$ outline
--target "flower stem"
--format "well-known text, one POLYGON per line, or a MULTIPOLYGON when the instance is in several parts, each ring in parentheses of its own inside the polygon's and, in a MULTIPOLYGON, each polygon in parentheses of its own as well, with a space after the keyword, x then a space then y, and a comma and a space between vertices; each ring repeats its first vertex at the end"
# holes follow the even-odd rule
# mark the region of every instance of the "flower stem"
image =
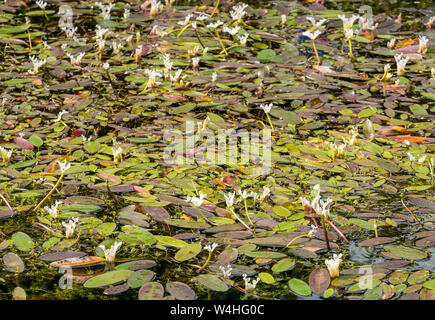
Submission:
POLYGON ((266 113, 267 118, 269 123, 272 130, 274 130, 274 128, 269 115, 270 114, 266 113))
POLYGON ((219 33, 217 29, 216 28, 215 32, 219 42, 222 48, 225 53, 225 55, 228 55, 228 52, 227 52, 225 47, 219 35, 219 33))
POLYGON ((247 206, 247 202, 246 198, 244 198, 244 202, 246 215, 251 225, 254 226, 254 233, 255 231, 255 227, 251 220, 249 216, 249 214, 247 206))
POLYGON ((331 221, 327 220, 327 223, 342 237, 345 242, 349 242, 342 232, 334 225, 331 221))
POLYGON ((11 212, 12 210, 13 212, 13 209, 8 202, 4 196, 0 193, 0 197, 5 203, 11 212))
POLYGON ((62 173, 55 185, 53 187, 50 191, 39 203, 34 209, 36 211, 51 195, 59 185, 62 180, 64 176, 64 173, 62 173))
POLYGON ((315 43, 315 39, 312 39, 312 41, 313 49, 316 55, 318 65, 322 64, 321 63, 317 48, 316 47, 315 43))
POLYGON ((296 237, 289 241, 284 248, 279 251, 283 251, 298 239, 304 237, 309 237, 309 234, 307 233, 305 234, 303 234, 296 237))
POLYGON ((351 38, 348 39, 349 47, 349 58, 353 58, 354 57, 352 51, 352 47, 351 38))
POLYGON ((214 17, 213 16, 216 12, 220 3, 220 0, 218 0, 216 5, 214 9, 213 10, 212 14, 211 14, 210 18, 214 17))
POLYGON ((205 221, 211 223, 207 218, 202 212, 200 208, 198 207, 196 207, 198 211, 205 221))
POLYGON ((231 213, 235 216, 238 221, 242 223, 242 225, 246 227, 248 230, 252 232, 252 229, 242 221, 240 217, 233 211, 235 210, 230 209, 231 213))
POLYGON ((198 274, 200 272, 207 266, 211 259, 212 254, 212 250, 211 252, 210 250, 206 261, 202 267, 201 266, 199 270, 197 270, 198 274))
POLYGON ((330 248, 329 241, 326 228, 325 219, 323 216, 321 219, 322 223, 322 227, 324 231, 324 234, 327 247, 327 251, 330 251, 330 248))

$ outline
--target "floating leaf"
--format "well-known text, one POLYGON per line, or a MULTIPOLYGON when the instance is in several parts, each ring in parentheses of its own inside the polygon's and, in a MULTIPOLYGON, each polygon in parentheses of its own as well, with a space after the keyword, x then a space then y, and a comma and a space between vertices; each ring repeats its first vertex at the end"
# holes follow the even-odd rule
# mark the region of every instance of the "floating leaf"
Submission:
POLYGON ((286 254, 278 252, 266 251, 253 251, 249 252, 243 253, 247 256, 254 258, 273 259, 278 259, 287 257, 286 254))
POLYGON ((87 267, 98 264, 102 263, 106 259, 96 256, 83 256, 79 257, 74 257, 61 260, 52 262, 50 266, 57 267, 69 267, 74 268, 83 267, 87 267))
POLYGON ((223 281, 217 277, 213 275, 201 275, 197 277, 199 283, 205 287, 206 288, 215 291, 224 292, 228 290, 228 285, 223 281))
POLYGON ((296 261, 293 259, 287 258, 285 259, 279 260, 278 262, 273 265, 272 270, 274 272, 278 272, 276 273, 287 271, 291 269, 295 266, 296 261))
POLYGON ((423 259, 427 258, 427 253, 423 251, 416 249, 400 245, 391 245, 384 247, 385 250, 395 255, 406 259, 415 260, 423 259))
POLYGON ((103 287, 116 284, 120 282, 126 281, 134 272, 135 271, 127 270, 116 270, 114 271, 110 271, 93 277, 88 280, 84 283, 84 287, 87 288, 96 288, 103 287))
POLYGON ((312 292, 310 287, 305 281, 298 279, 294 278, 288 281, 288 285, 290 289, 291 290, 297 294, 305 296, 307 296, 311 295, 312 292))
POLYGON ((165 287, 166 287, 166 291, 172 295, 175 299, 180 300, 194 300, 196 299, 196 295, 193 289, 191 288, 186 284, 181 282, 173 281, 172 282, 168 282, 165 287))
POLYGON ((273 276, 269 273, 264 272, 260 272, 258 275, 262 282, 266 283, 267 284, 271 284, 275 283, 275 280, 273 276))
POLYGON ((24 271, 25 267, 23 260, 17 255, 15 253, 9 252, 10 253, 6 253, 3 257, 3 260, 4 266, 7 271, 12 272, 20 273, 24 271))
POLYGON ((154 272, 150 270, 138 270, 140 271, 136 271, 128 278, 127 283, 131 288, 138 288, 142 286, 144 284, 153 280, 155 276, 154 272))
POLYGON ((179 249, 175 255, 175 259, 180 262, 188 260, 194 257, 200 253, 202 249, 202 247, 200 243, 192 243, 194 244, 189 244, 179 249))
POLYGON ((158 282, 150 282, 143 284, 143 285, 140 289, 138 295, 138 299, 141 300, 159 300, 163 298, 164 293, 164 289, 162 285, 158 282))
POLYGON ((14 244, 14 245, 18 250, 25 251, 29 251, 33 248, 34 244, 33 240, 26 234, 22 232, 17 232, 12 235, 12 240, 14 244))
POLYGON ((309 277, 309 285, 313 292, 320 295, 321 294, 329 287, 330 281, 330 276, 328 271, 324 268, 317 268, 312 271, 309 277))
POLYGON ((144 269, 148 269, 153 267, 157 264, 154 260, 149 260, 145 259, 143 260, 139 260, 126 262, 118 265, 114 268, 117 270, 130 270, 134 271, 144 269))

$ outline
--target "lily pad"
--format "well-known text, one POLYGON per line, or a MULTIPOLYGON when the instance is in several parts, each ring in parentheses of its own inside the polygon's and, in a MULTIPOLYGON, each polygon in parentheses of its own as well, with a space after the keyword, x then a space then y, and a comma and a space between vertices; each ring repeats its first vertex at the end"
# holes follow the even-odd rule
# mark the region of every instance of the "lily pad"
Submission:
POLYGON ((195 300, 197 296, 196 295, 195 291, 186 284, 181 282, 175 281, 171 281, 173 282, 168 282, 165 287, 166 287, 166 291, 172 295, 175 299, 180 300, 195 300))
POLYGON ((133 274, 134 274, 134 271, 128 270, 117 270, 113 271, 110 271, 96 276, 91 278, 84 283, 84 287, 87 288, 98 288, 116 284, 125 281, 133 274))
POLYGON ((148 282, 144 284, 143 284, 139 291, 138 295, 138 299, 141 300, 161 300, 163 297, 164 293, 164 289, 162 285, 158 282, 148 282))
POLYGON ((229 289, 227 284, 223 281, 217 277, 213 275, 201 275, 197 277, 198 282, 203 286, 208 289, 213 291, 224 292, 228 290, 229 289))

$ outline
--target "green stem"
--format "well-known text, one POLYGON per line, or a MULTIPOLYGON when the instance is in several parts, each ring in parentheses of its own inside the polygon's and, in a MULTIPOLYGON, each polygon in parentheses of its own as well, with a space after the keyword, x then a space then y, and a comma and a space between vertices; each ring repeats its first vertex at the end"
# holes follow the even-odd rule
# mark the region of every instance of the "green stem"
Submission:
POLYGON ((244 202, 246 215, 251 225, 254 226, 254 231, 255 229, 255 227, 251 220, 249 216, 249 214, 247 206, 247 202, 246 198, 244 198, 244 202))
POLYGON ((47 200, 59 185, 62 180, 64 176, 64 173, 62 173, 58 180, 51 190, 41 201, 34 209, 34 211, 38 210, 43 203, 47 200))
POLYGON ((307 234, 303 234, 296 237, 289 241, 285 247, 281 250, 279 251, 283 251, 284 250, 298 239, 304 237, 309 237, 309 236, 308 232, 307 234))
POLYGON ((216 5, 210 17, 211 19, 213 16, 216 12, 220 3, 220 0, 218 0, 216 5))
POLYGON ((228 53, 219 35, 219 33, 217 29, 216 28, 215 32, 219 42, 222 48, 225 53, 225 55, 228 55, 228 53))
POLYGON ((353 58, 354 57, 352 51, 352 47, 351 38, 348 39, 349 47, 349 58, 353 58))
POLYGON ((209 254, 206 261, 202 267, 200 267, 200 269, 196 272, 200 272, 207 266, 211 259, 212 253, 212 251, 209 251, 209 254))
POLYGON ((267 112, 266 115, 268 119, 268 121, 272 130, 274 130, 274 128, 269 115, 267 112))
POLYGON ((316 55, 318 65, 322 64, 321 63, 317 48, 316 47, 315 43, 315 39, 312 39, 312 41, 313 49, 316 55))
POLYGON ((196 207, 198 211, 205 221, 211 223, 207 218, 202 212, 200 208, 198 207, 196 207))
POLYGON ((246 227, 248 230, 252 232, 252 229, 242 221, 240 217, 235 213, 233 209, 230 209, 231 213, 235 216, 238 221, 242 223, 242 225, 246 227))

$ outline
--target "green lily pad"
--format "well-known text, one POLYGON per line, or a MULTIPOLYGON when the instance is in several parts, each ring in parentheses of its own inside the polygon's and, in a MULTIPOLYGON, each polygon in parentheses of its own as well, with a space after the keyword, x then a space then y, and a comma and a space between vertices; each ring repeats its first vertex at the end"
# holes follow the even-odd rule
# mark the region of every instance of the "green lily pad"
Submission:
POLYGON ((401 245, 392 245, 388 246, 385 246, 384 249, 389 252, 397 256, 407 259, 412 260, 416 260, 423 259, 427 258, 428 254, 424 251, 408 247, 401 245))
POLYGON ((164 293, 164 289, 162 285, 158 282, 148 282, 144 284, 143 284, 139 291, 138 295, 138 299, 141 300, 161 300, 163 297, 164 293))
POLYGON ((134 271, 128 270, 116 270, 114 271, 110 271, 96 276, 89 279, 84 283, 84 287, 87 288, 96 288, 103 287, 116 284, 125 281, 133 274, 134 274, 134 271))
POLYGON ((200 253, 202 249, 202 247, 200 243, 192 243, 194 244, 189 244, 179 249, 175 255, 175 259, 180 262, 188 260, 194 257, 200 253))
POLYGON ((29 251, 33 248, 34 244, 33 240, 26 234, 22 232, 17 232, 12 235, 12 239, 15 247, 19 250, 24 251, 29 251))
POLYGON ((228 290, 229 288, 227 284, 223 281, 217 277, 213 275, 201 275, 197 277, 199 283, 206 288, 213 291, 224 292, 228 290))
POLYGON ((150 270, 140 270, 136 271, 128 278, 127 283, 131 288, 138 288, 142 286, 144 284, 153 280, 155 276, 154 272, 150 270))
POLYGON ((297 294, 304 296, 308 296, 311 295, 312 292, 310 287, 305 281, 298 279, 294 278, 290 280, 289 279, 288 284, 290 290, 297 294))

